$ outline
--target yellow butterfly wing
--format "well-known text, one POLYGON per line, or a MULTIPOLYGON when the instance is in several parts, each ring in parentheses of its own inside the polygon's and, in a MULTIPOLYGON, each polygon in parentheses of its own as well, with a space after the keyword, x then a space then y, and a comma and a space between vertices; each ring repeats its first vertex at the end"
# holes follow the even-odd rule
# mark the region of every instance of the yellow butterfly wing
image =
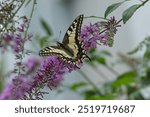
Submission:
POLYGON ((86 55, 85 52, 83 45, 83 44, 80 39, 80 32, 82 24, 83 18, 85 16, 81 15, 77 17, 72 23, 68 29, 66 33, 62 42, 62 43, 57 42, 57 46, 50 46, 43 49, 39 52, 39 55, 42 56, 49 56, 54 55, 60 57, 70 63, 71 62, 76 64, 78 62, 82 62, 82 59, 85 58, 86 55))

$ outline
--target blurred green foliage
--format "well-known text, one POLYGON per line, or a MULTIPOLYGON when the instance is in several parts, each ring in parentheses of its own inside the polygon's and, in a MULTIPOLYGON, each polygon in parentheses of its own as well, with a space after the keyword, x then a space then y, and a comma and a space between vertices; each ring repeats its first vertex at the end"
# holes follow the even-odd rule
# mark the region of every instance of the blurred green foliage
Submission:
MULTIPOLYGON (((98 66, 102 66, 106 68, 112 72, 115 76, 115 79, 112 80, 104 83, 99 84, 98 81, 95 85, 92 80, 87 74, 80 70, 79 69, 79 73, 87 80, 84 82, 80 82, 70 85, 72 86, 67 86, 70 91, 76 92, 84 97, 84 99, 89 100, 102 100, 123 99, 135 99, 139 100, 150 99, 150 97, 147 97, 141 92, 150 86, 150 37, 146 37, 135 49, 127 54, 122 53, 117 55, 118 56, 122 62, 122 63, 118 62, 118 60, 115 61, 116 65, 122 65, 123 62, 125 64, 131 68, 130 70, 125 72, 121 74, 118 74, 114 69, 115 65, 114 67, 107 59, 107 58, 111 58, 114 56, 108 51, 100 50, 102 51, 100 51, 96 49, 91 49, 88 55, 90 57, 92 61, 86 60, 84 60, 84 64, 86 64, 93 68, 93 71, 96 71, 100 73, 98 74, 102 74, 102 73, 98 68, 98 66), (135 58, 132 57, 132 54, 135 54, 142 51, 143 55, 139 57, 135 58)), ((141 6, 143 6, 148 0, 145 1, 141 3, 143 4, 137 4, 133 5, 125 10, 122 14, 122 18, 118 22, 119 24, 122 20, 124 24, 125 24, 141 6)), ((43 20, 41 20, 41 24, 46 33, 46 36, 42 37, 39 38, 39 43, 40 47, 44 47, 45 45, 45 41, 46 41, 52 36, 52 32, 50 28, 47 23, 43 20)), ((116 3, 109 6, 108 7, 105 12, 104 16, 105 18, 117 9, 121 5, 125 2, 131 0, 125 0, 122 2, 116 3)), ((105 74, 100 77, 104 77, 108 75, 104 72, 103 74, 105 74)), ((63 91, 59 92, 63 94, 63 91)))
MULTIPOLYGON (((143 49, 144 49, 143 57, 142 55, 140 58, 136 58, 132 59, 130 57, 126 57, 126 59, 129 59, 123 63, 127 65, 130 64, 125 62, 129 61, 127 62, 134 62, 138 61, 134 67, 129 71, 124 73, 117 76, 116 76, 115 80, 104 83, 99 89, 98 87, 99 92, 95 91, 98 90, 93 87, 91 88, 85 88, 87 89, 83 92, 80 92, 80 94, 84 95, 85 99, 105 99, 103 100, 112 99, 150 99, 150 97, 144 97, 143 93, 140 92, 150 86, 150 37, 146 37, 140 44, 138 47, 131 52, 129 53, 135 54, 143 49), (122 97, 123 96, 125 97, 122 97)), ((91 64, 94 62, 95 62, 100 65, 107 66, 106 57, 103 56, 103 59, 100 61, 106 61, 104 62, 99 62, 99 59, 101 55, 97 50, 92 50, 90 54, 90 56, 93 56, 93 59, 90 64, 91 64), (99 53, 99 57, 94 55, 98 53, 99 53)), ((74 89, 70 88, 70 90, 75 91, 80 90, 81 86, 84 87, 89 87, 87 86, 91 84, 81 85, 78 84, 85 84, 80 82, 79 83, 75 85, 77 87, 74 89)), ((94 84, 98 86, 100 84, 94 84)), ((75 86, 73 85, 70 87, 75 86)), ((113 70, 113 65, 112 68, 113 70)), ((122 59, 121 57, 120 59, 122 59)), ((119 62, 118 64, 120 64, 119 62)))

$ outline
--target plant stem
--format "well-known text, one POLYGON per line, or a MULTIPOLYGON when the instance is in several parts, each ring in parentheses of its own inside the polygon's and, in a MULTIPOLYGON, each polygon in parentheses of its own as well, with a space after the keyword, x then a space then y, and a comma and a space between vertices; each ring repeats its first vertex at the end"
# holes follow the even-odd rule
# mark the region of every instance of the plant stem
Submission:
POLYGON ((140 7, 145 5, 149 0, 144 0, 146 1, 142 1, 141 0, 142 4, 140 4, 138 8, 140 8, 140 7))
POLYGON ((106 20, 110 20, 103 17, 93 16, 88 16, 83 18, 96 18, 106 20))
MULTIPOLYGON (((103 77, 103 78, 108 80, 109 79, 104 73, 97 69, 98 68, 94 65, 96 64, 91 63, 92 68, 99 74, 101 74, 99 75, 103 77)), ((109 66, 108 65, 104 65, 104 67, 105 67, 112 73, 116 76, 120 75, 119 74, 119 73, 109 66)))
MULTIPOLYGON (((21 54, 20 63, 22 64, 24 52, 24 47, 27 36, 29 28, 33 14, 36 2, 36 0, 34 0, 33 3, 32 9, 31 12, 28 23, 24 36, 24 42, 22 44, 22 50, 21 54)), ((21 73, 21 69, 19 67, 18 75, 22 74, 21 73)))
POLYGON ((31 20, 33 16, 34 11, 36 3, 36 0, 34 0, 33 3, 33 4, 30 16, 29 20, 26 31, 25 32, 25 38, 26 38, 30 24, 31 20))
POLYGON ((115 70, 109 66, 107 65, 104 66, 112 73, 117 76, 120 74, 115 70))
POLYGON ((79 72, 88 83, 94 88, 99 95, 101 95, 101 93, 98 88, 92 81, 92 79, 91 81, 89 77, 88 79, 88 77, 83 71, 79 70, 79 72))

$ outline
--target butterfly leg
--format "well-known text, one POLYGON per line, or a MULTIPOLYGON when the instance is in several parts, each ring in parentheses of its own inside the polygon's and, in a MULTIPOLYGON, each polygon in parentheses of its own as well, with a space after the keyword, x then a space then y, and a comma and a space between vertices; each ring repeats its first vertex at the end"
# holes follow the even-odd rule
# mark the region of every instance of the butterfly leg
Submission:
POLYGON ((85 53, 86 58, 88 58, 91 62, 91 58, 86 54, 85 53))

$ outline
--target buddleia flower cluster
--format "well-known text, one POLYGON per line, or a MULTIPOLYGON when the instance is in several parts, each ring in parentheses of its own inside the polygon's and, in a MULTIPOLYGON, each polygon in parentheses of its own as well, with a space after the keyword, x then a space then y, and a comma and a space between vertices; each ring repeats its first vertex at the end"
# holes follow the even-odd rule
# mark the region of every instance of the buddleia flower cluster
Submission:
POLYGON ((91 23, 83 26, 81 30, 81 40, 83 41, 85 49, 87 52, 92 48, 96 48, 97 43, 98 44, 100 45, 111 46, 113 45, 114 37, 116 33, 117 29, 117 27, 118 27, 122 26, 118 24, 116 19, 114 18, 116 17, 111 17, 110 20, 107 21, 97 22, 93 24, 91 23))
POLYGON ((41 61, 35 58, 31 58, 26 61, 25 60, 24 66, 25 64, 26 73, 21 75, 13 76, 12 81, 7 85, 3 91, 0 96, 0 99, 33 99, 31 100, 38 99, 42 99, 44 94, 47 94, 47 92, 40 91, 46 86, 49 87, 50 90, 57 87, 63 79, 64 74, 68 73, 76 69, 74 66, 63 61, 57 57, 49 57, 45 59, 44 59, 41 61), (40 62, 42 62, 41 64, 40 66, 40 62), (34 72, 36 69, 36 73, 34 72), (36 74, 33 74, 34 73, 36 74))

